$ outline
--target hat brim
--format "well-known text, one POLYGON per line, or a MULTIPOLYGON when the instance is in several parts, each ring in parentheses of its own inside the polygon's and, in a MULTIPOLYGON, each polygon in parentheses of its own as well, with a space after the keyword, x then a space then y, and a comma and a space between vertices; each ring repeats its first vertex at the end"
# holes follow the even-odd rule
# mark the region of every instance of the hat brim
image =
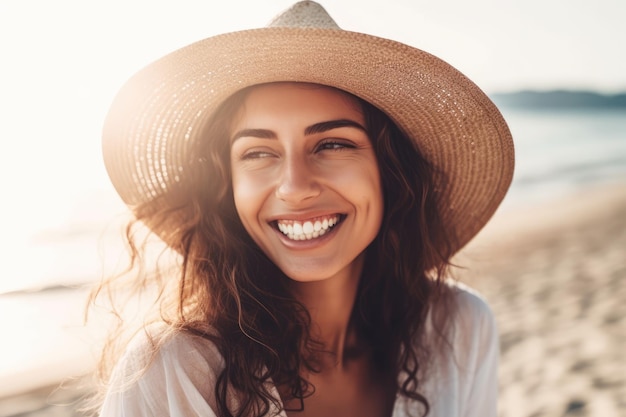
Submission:
POLYGON ((104 125, 103 146, 105 165, 114 186, 125 203, 132 206, 147 202, 165 192, 181 177, 189 144, 199 138, 212 113, 226 98, 243 88, 258 84, 283 81, 317 83, 345 90, 371 103, 386 113, 416 144, 422 155, 447 177, 446 189, 439 190, 443 223, 453 229, 459 249, 479 231, 493 214, 504 197, 512 179, 514 163, 513 143, 507 124, 496 107, 483 91, 456 69, 442 60, 421 50, 393 41, 365 34, 333 29, 271 27, 230 33, 205 39, 178 50, 145 67, 124 85, 114 100, 104 125))

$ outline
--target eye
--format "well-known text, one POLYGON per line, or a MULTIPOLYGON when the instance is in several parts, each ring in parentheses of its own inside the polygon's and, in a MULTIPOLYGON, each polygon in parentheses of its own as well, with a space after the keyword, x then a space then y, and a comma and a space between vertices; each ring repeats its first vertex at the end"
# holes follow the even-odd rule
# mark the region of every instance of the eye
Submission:
POLYGON ((274 154, 265 150, 249 150, 242 154, 240 158, 242 160, 253 160, 257 159, 270 158, 274 156, 274 154))
POLYGON ((323 151, 325 150, 338 151, 351 148, 349 149, 355 148, 355 145, 350 142, 341 140, 333 139, 329 139, 321 142, 317 147, 316 151, 323 151))

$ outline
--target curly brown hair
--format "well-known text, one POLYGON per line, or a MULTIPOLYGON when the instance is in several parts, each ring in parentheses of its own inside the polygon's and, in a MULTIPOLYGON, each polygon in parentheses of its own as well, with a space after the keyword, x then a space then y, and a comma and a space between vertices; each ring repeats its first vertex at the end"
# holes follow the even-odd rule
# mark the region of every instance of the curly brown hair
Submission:
MULTIPOLYGON (((170 329, 188 331, 210 340, 223 356, 224 366, 214 386, 219 416, 237 417, 267 414, 272 405, 280 409, 280 401, 273 396, 266 383, 270 380, 277 386, 285 387, 293 399, 304 399, 314 388, 302 375, 302 370, 319 372, 317 358, 323 346, 311 336, 311 319, 306 307, 295 298, 289 288, 289 278, 269 260, 246 232, 235 210, 230 174, 229 122, 233 120, 249 92, 249 87, 228 98, 213 115, 206 128, 205 139, 192 145, 178 186, 150 203, 134 208, 135 218, 126 229, 132 267, 143 263, 145 247, 137 236, 138 227, 145 224, 179 254, 180 263, 175 278, 165 272, 147 274, 147 265, 141 265, 142 279, 133 278, 135 283, 156 278, 160 320, 170 324, 170 329), (228 408, 227 394, 229 388, 238 392, 239 406, 236 411, 228 408)), ((434 351, 424 338, 427 315, 435 305, 441 314, 433 314, 438 335, 443 335, 450 315, 449 288, 443 283, 450 261, 454 239, 442 224, 437 190, 445 185, 445 180, 420 154, 414 143, 381 111, 366 101, 356 98, 364 114, 368 133, 378 159, 384 198, 384 219, 378 235, 366 250, 366 260, 350 322, 358 337, 373 350, 375 366, 406 376, 401 382, 396 379, 396 391, 421 403, 427 414, 429 401, 420 393, 421 376, 434 351)), ((101 362, 102 378, 107 379, 116 356, 108 356, 113 350, 109 345, 101 362)), ((109 285, 109 281, 94 292, 94 299, 109 285)))

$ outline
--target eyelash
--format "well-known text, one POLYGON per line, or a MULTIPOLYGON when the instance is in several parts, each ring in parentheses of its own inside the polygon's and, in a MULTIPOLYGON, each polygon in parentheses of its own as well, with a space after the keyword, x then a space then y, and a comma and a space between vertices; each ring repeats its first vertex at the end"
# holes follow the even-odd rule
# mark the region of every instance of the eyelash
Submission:
MULTIPOLYGON (((355 145, 343 141, 335 140, 330 139, 322 142, 316 147, 315 151, 317 152, 326 150, 335 151, 342 151, 346 149, 351 149, 355 148, 355 145)), ((241 156, 240 160, 248 160, 259 159, 273 156, 273 153, 266 151, 252 151, 245 153, 241 156)))
POLYGON ((265 151, 252 151, 246 153, 242 155, 240 159, 243 160, 247 160, 264 158, 265 157, 272 156, 272 153, 265 151))
POLYGON ((318 145, 316 151, 326 150, 337 151, 341 151, 347 149, 352 149, 356 147, 354 145, 343 141, 333 140, 332 139, 324 141, 318 145))

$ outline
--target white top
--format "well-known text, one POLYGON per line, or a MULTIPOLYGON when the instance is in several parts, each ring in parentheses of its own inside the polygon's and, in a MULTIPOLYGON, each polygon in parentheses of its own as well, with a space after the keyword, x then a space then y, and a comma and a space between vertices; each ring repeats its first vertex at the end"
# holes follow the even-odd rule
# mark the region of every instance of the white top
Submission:
MULTIPOLYGON (((111 388, 101 410, 100 417, 149 417, 158 416, 189 417, 194 416, 211 417, 216 416, 216 403, 213 392, 216 379, 223 365, 221 356, 213 344, 205 339, 185 333, 177 333, 165 342, 144 372, 144 365, 151 350, 145 335, 134 339, 114 371, 111 388), (121 389, 122 381, 134 381, 121 389)), ((451 327, 450 340, 453 350, 432 371, 430 378, 424 381, 420 391, 427 399, 431 407, 430 417, 495 417, 497 413, 497 392, 498 338, 493 315, 483 299, 467 287, 456 284, 459 312, 451 327)), ((392 417, 421 415, 420 406, 414 401, 398 394, 394 407, 392 417)), ((236 403, 237 399, 233 393, 231 400, 236 403)), ((277 390, 273 386, 274 394, 279 398, 277 390)), ((277 416, 286 417, 284 411, 277 416)))

